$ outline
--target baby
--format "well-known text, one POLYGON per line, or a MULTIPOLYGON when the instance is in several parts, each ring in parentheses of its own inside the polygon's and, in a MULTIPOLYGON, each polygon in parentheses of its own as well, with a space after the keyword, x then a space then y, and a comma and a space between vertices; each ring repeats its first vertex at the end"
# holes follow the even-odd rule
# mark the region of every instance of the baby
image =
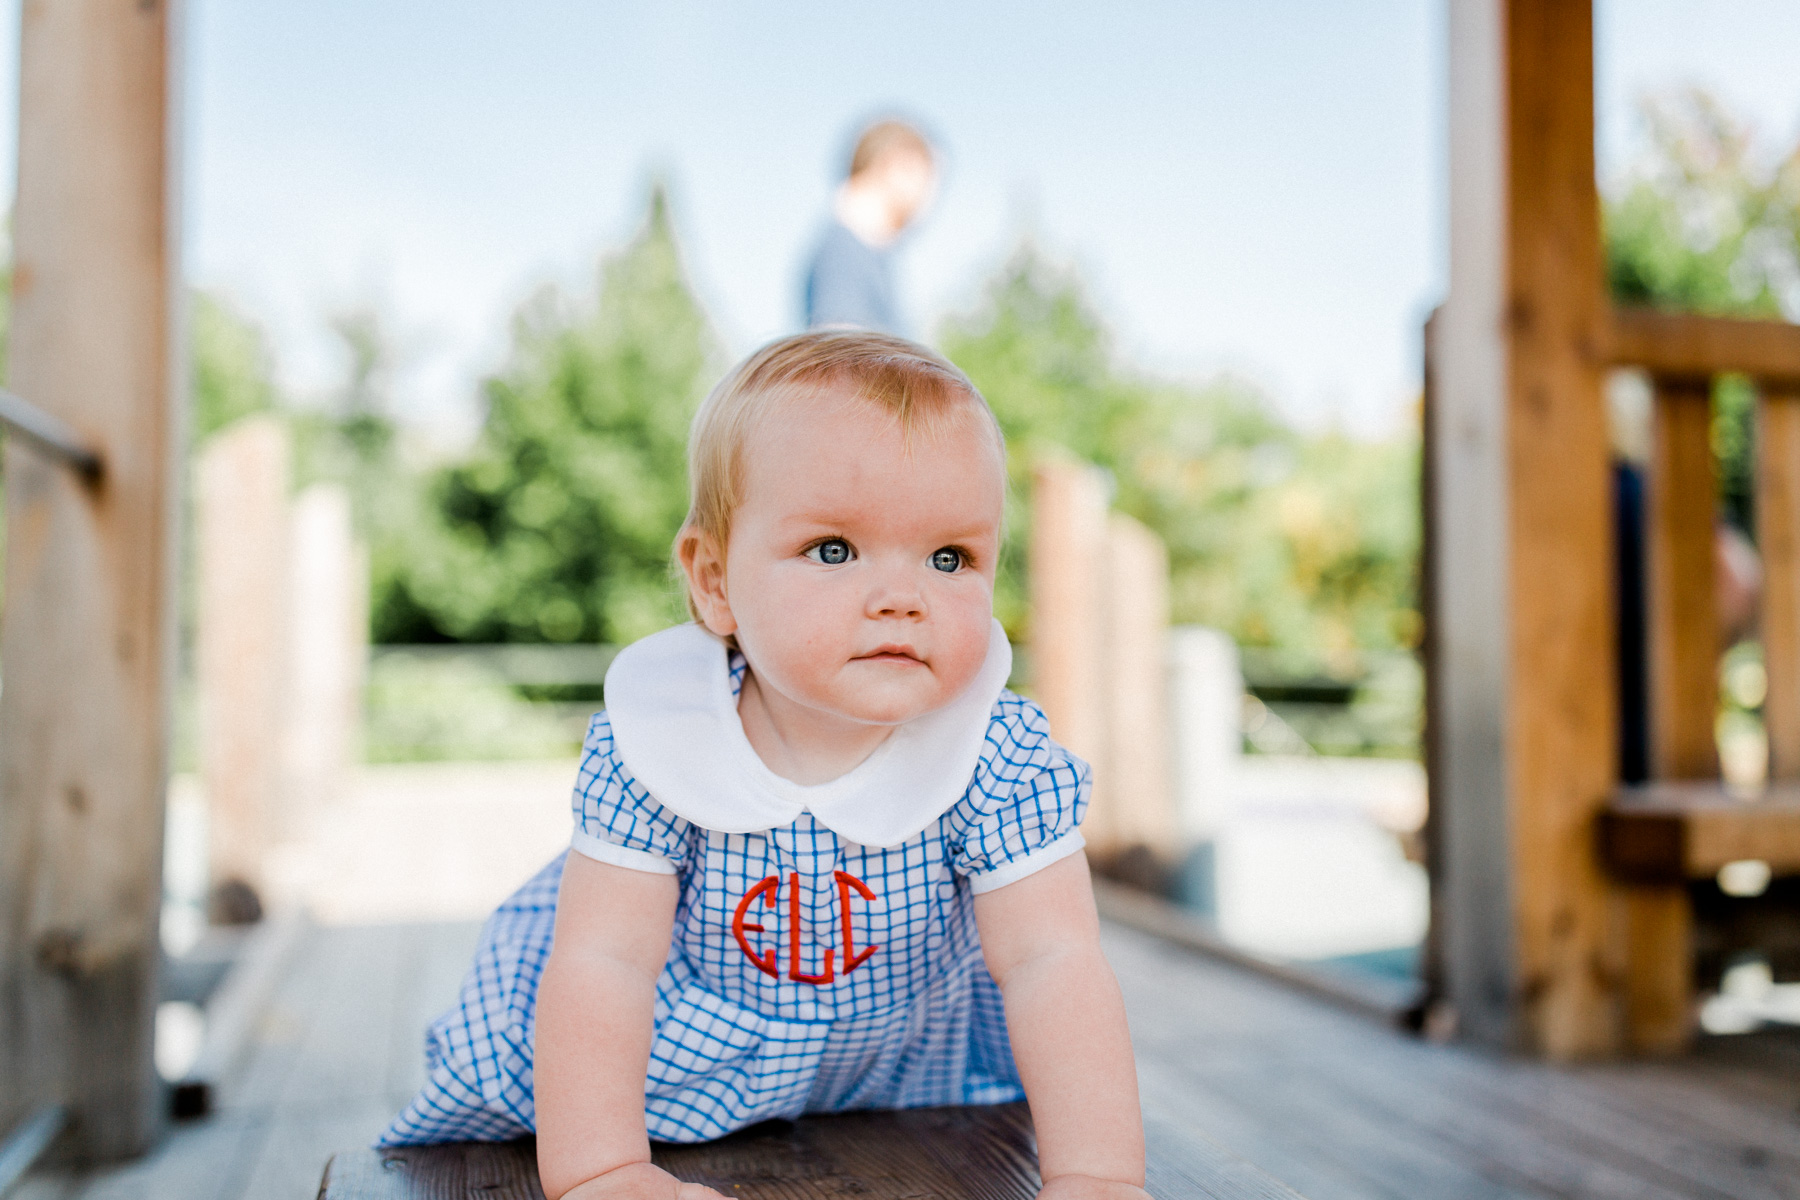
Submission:
POLYGON ((1005 496, 1005 446, 988 405, 960 371, 920 346, 878 333, 815 332, 772 343, 735 368, 700 408, 689 445, 692 508, 675 545, 695 621, 643 639, 620 653, 606 676, 606 709, 591 721, 575 793, 572 846, 491 918, 459 1003, 428 1031, 428 1083, 382 1138, 384 1144, 511 1138, 536 1130, 542 1184, 551 1199, 709 1200, 717 1194, 652 1167, 648 1141, 701 1142, 766 1119, 837 1110, 1030 1101, 1047 1200, 1145 1200, 1143 1134, 1121 993, 1103 954, 1078 824, 1086 806, 1088 767, 1052 741, 1041 710, 1006 689, 1011 650, 991 611, 1005 496))

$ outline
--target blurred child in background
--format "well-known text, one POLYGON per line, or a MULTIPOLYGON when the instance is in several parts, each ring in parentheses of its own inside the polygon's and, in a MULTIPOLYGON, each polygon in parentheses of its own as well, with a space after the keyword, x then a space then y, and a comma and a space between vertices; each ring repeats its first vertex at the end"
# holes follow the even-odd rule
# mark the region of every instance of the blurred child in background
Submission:
POLYGON ((901 234, 924 212, 935 192, 937 178, 936 159, 931 145, 915 127, 891 118, 867 126, 855 143, 844 180, 835 197, 833 212, 815 247, 806 272, 803 298, 804 318, 807 328, 862 328, 898 334, 906 333, 899 310, 893 276, 893 249, 901 234))

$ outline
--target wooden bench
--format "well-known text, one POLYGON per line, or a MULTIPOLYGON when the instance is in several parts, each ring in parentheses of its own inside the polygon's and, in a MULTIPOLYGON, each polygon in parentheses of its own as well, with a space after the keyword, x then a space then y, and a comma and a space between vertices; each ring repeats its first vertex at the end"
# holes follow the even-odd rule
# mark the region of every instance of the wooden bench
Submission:
MULTIPOLYGON (((846 1114, 765 1123, 716 1142, 690 1146, 655 1145, 653 1161, 681 1179, 708 1185, 728 1196, 765 1200, 1032 1200, 1039 1186, 1031 1121, 1023 1103, 980 1108, 946 1108, 846 1114)), ((446 1200, 473 1196, 488 1200, 542 1200, 531 1138, 503 1143, 472 1143, 340 1153, 326 1167, 319 1200, 446 1200)), ((1301 1200, 1295 1192, 1209 1143, 1161 1136, 1152 1128, 1149 1191, 1159 1200, 1301 1200)))
POLYGON ((1688 887, 1690 882, 1714 878, 1728 862, 1762 860, 1775 876, 1800 874, 1800 783, 1780 782, 1753 798, 1739 798, 1715 780, 1654 783, 1621 789, 1611 800, 1600 822, 1600 851, 1609 870, 1625 887, 1627 899, 1626 1000, 1635 1048, 1650 1052, 1671 1052, 1685 1047, 1693 1033, 1693 918, 1688 887))

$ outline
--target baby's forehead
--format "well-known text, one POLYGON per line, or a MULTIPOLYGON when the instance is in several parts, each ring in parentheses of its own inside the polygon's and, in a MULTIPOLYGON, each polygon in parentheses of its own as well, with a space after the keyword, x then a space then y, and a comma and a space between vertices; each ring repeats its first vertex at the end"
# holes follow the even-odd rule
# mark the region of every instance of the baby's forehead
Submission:
POLYGON ((926 393, 909 404, 894 404, 890 398, 871 394, 854 380, 832 380, 773 392, 757 407, 741 433, 740 453, 782 453, 797 435, 825 425, 837 433, 849 432, 869 443, 894 442, 902 452, 972 448, 997 451, 997 461, 1004 467, 1004 441, 992 412, 978 394, 953 389, 926 393))
POLYGON ((933 412, 929 420, 906 421, 877 402, 852 394, 817 393, 797 399, 764 416, 746 441, 737 499, 740 504, 755 504, 767 516, 793 517, 854 514, 894 524, 949 522, 970 527, 999 522, 1004 504, 1005 468, 1003 447, 980 400, 933 412))

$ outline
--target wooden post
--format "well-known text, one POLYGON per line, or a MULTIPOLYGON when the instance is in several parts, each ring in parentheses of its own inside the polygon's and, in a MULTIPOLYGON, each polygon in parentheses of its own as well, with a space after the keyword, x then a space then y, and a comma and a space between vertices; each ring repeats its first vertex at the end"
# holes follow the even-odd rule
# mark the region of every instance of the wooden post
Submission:
POLYGON ((198 563, 197 664, 200 717, 201 773, 207 792, 213 884, 243 884, 260 893, 266 855, 274 833, 283 776, 286 684, 292 667, 287 608, 290 588, 288 466, 290 451, 286 428, 276 416, 256 415, 237 422, 207 441, 196 466, 198 563))
POLYGON ((1714 590, 1716 502, 1710 431, 1710 381, 1703 378, 1657 378, 1653 423, 1654 442, 1648 492, 1647 548, 1649 563, 1648 612, 1649 633, 1651 764, 1653 777, 1668 779, 1717 778, 1716 726, 1719 652, 1714 590))
MULTIPOLYGON (((1646 530, 1651 775, 1659 779, 1716 778, 1718 767, 1714 726, 1717 702, 1718 645, 1714 593, 1715 490, 1710 433, 1710 381, 1706 377, 1658 375, 1655 382, 1646 530)), ((1693 1029, 1691 905, 1683 882, 1676 880, 1660 884, 1632 883, 1622 887, 1624 930, 1624 1012, 1627 1045, 1638 1053, 1671 1054, 1685 1047, 1693 1029)))
POLYGON ((1138 521, 1117 512, 1107 519, 1104 579, 1106 599, 1102 637, 1105 678, 1107 778, 1095 783, 1100 804, 1115 814, 1115 827, 1123 846, 1145 846, 1162 866, 1175 865, 1182 852, 1171 780, 1168 662, 1169 608, 1167 551, 1159 538, 1138 521))
POLYGON ((350 494, 343 485, 322 483, 309 486, 294 499, 291 516, 288 613, 289 619, 283 728, 286 732, 281 807, 274 823, 276 836, 285 840, 301 834, 310 820, 342 794, 353 765, 360 757, 359 737, 363 687, 368 655, 368 554, 355 540, 350 494))
POLYGON ((1607 331, 1594 161, 1592 11, 1586 0, 1470 0, 1450 6, 1451 287, 1438 321, 1432 442, 1436 540, 1431 583, 1439 793, 1442 945, 1446 994, 1464 1034, 1560 1058, 1613 1051, 1620 1043, 1610 896, 1595 853, 1595 820, 1615 781, 1616 723, 1608 444, 1600 362, 1607 331))
POLYGON ((0 713, 0 1129, 30 1107, 53 1102, 71 1106, 74 1153, 91 1161, 140 1153, 157 1134, 160 1110, 152 1053, 171 663, 181 356, 176 353, 178 174, 174 167, 174 21, 167 3, 59 0, 22 7, 19 157, 9 387, 79 431, 101 454, 104 475, 93 487, 11 438, 6 448, 6 592, 0 635, 5 674, 0 713))
MULTIPOLYGON (((1098 778, 1104 774, 1107 726, 1104 696, 1105 666, 1101 633, 1105 606, 1104 577, 1108 499, 1105 477, 1095 467, 1074 461, 1054 460, 1041 464, 1034 475, 1030 570, 1032 692, 1050 720, 1053 737, 1092 765, 1098 778)), ((1119 831, 1103 803, 1093 806, 1082 831, 1098 856, 1116 849, 1119 831)))
POLYGON ((1636 1053, 1662 1055, 1678 1053, 1687 1046, 1694 1029, 1692 925, 1691 903, 1686 886, 1679 880, 1664 884, 1626 884, 1621 887, 1625 928, 1624 1014, 1627 1046, 1636 1053))
POLYGON ((1763 560, 1765 581, 1762 611, 1762 637, 1768 685, 1764 714, 1770 749, 1770 779, 1779 780, 1800 779, 1800 387, 1765 387, 1761 400, 1756 504, 1758 540, 1763 560))

